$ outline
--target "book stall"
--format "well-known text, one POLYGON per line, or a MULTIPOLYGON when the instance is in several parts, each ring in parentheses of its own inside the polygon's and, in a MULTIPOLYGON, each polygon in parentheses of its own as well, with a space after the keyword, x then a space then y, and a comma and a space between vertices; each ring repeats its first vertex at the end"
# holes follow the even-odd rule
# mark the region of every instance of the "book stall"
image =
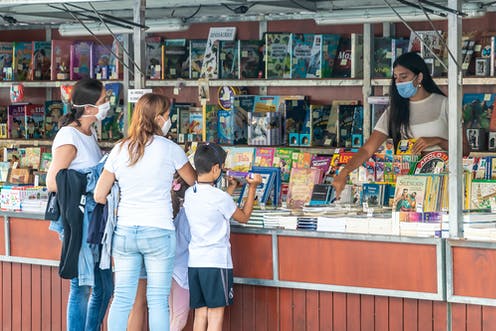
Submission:
MULTIPOLYGON (((349 27, 335 29, 339 21, 320 26, 310 15, 301 22, 291 20, 206 23, 194 17, 180 30, 143 34, 143 44, 132 43, 128 34, 104 36, 103 43, 75 34, 63 36, 62 29, 46 42, 27 34, 17 40, 13 31, 0 38, 0 88, 8 93, 0 94, 0 215, 4 217, 0 232, 0 291, 34 282, 39 272, 52 296, 43 303, 64 306, 68 285, 56 277, 61 242, 43 218, 49 193, 45 187, 46 173, 51 161, 51 142, 58 129, 58 120, 66 111, 73 82, 86 77, 103 80, 112 106, 108 116, 96 128, 101 148, 108 151, 125 133, 133 107, 132 96, 150 90, 170 96, 172 125, 169 138, 185 148, 191 161, 198 144, 205 141, 222 144, 227 153, 225 175, 234 177, 241 183, 232 197, 241 208, 245 204, 247 192, 245 177, 250 173, 260 174, 263 180, 256 190, 255 208, 247 224, 230 221, 236 302, 229 310, 229 330, 268 329, 292 330, 323 329, 332 324, 335 330, 356 329, 356 314, 362 326, 369 323, 395 330, 400 326, 416 326, 420 330, 455 330, 458 323, 496 325, 496 286, 493 281, 496 276, 496 131, 495 79, 496 33, 491 33, 489 21, 496 16, 489 12, 482 16, 461 22, 452 12, 432 26, 416 21, 414 33, 397 24, 394 35, 387 33, 386 24, 364 21, 349 27), (417 51, 424 58, 436 82, 449 97, 449 150, 412 154, 415 139, 387 140, 373 155, 352 173, 338 200, 331 181, 366 141, 390 102, 387 93, 395 58, 408 51, 417 51), (142 51, 141 76, 136 69, 131 81, 132 65, 126 49, 133 48, 136 55, 142 51), (446 50, 447 44, 460 65, 460 71, 446 50), (462 144, 466 142, 468 154, 462 157, 462 144), (479 24, 488 32, 473 32, 479 24), (16 276, 29 274, 29 280, 16 276)), ((15 327, 16 312, 0 315, 1 321, 15 327)), ((14 291, 2 303, 11 305, 15 300, 14 291)), ((449 0, 450 7, 466 2, 449 0)))

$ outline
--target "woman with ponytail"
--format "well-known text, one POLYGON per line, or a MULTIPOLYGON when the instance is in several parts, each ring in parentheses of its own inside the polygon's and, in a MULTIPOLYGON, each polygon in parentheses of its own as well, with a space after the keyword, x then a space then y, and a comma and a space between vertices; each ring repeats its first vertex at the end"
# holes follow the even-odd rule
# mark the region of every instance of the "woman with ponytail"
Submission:
POLYGON ((388 137, 392 138, 396 147, 401 139, 417 138, 413 148, 413 153, 418 154, 435 150, 448 150, 448 99, 434 82, 425 61, 415 52, 409 52, 398 57, 393 64, 393 76, 391 80, 389 97, 390 101, 389 107, 379 119, 368 140, 345 166, 334 179, 333 184, 338 198, 344 188, 348 175, 371 157, 388 137))

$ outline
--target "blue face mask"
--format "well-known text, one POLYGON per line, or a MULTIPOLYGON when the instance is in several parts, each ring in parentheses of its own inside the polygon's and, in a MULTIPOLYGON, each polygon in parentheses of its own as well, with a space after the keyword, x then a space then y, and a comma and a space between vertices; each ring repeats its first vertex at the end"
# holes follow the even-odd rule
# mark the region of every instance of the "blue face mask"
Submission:
POLYGON ((401 97, 406 98, 410 98, 414 96, 417 93, 418 89, 413 83, 414 79, 412 81, 397 83, 396 82, 396 86, 397 90, 401 97))

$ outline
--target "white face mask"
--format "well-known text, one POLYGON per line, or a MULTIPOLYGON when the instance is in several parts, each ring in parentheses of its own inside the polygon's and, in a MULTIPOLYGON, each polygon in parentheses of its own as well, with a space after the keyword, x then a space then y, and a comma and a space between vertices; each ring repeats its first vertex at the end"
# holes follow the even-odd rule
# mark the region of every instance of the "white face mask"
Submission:
POLYGON ((170 116, 165 122, 162 127, 162 132, 164 136, 168 133, 172 125, 170 118, 170 116))
POLYGON ((83 107, 87 106, 96 107, 98 110, 97 114, 93 115, 82 115, 82 117, 86 117, 95 116, 98 121, 102 121, 107 115, 111 107, 110 106, 110 102, 106 102, 98 106, 90 104, 78 105, 72 105, 75 107, 83 107))

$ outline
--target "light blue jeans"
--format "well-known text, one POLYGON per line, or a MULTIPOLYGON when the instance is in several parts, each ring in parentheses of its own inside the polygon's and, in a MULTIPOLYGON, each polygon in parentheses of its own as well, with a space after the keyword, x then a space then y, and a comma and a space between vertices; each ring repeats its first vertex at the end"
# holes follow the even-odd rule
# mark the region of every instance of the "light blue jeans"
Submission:
POLYGON ((146 292, 149 317, 149 331, 169 330, 169 308, 168 304, 171 285, 176 243, 175 231, 151 227, 133 226, 118 226, 113 234, 112 255, 114 260, 115 284, 114 296, 111 306, 108 319, 108 331, 126 331, 128 317, 135 299, 141 267, 144 262, 147 277, 147 288, 146 292))

